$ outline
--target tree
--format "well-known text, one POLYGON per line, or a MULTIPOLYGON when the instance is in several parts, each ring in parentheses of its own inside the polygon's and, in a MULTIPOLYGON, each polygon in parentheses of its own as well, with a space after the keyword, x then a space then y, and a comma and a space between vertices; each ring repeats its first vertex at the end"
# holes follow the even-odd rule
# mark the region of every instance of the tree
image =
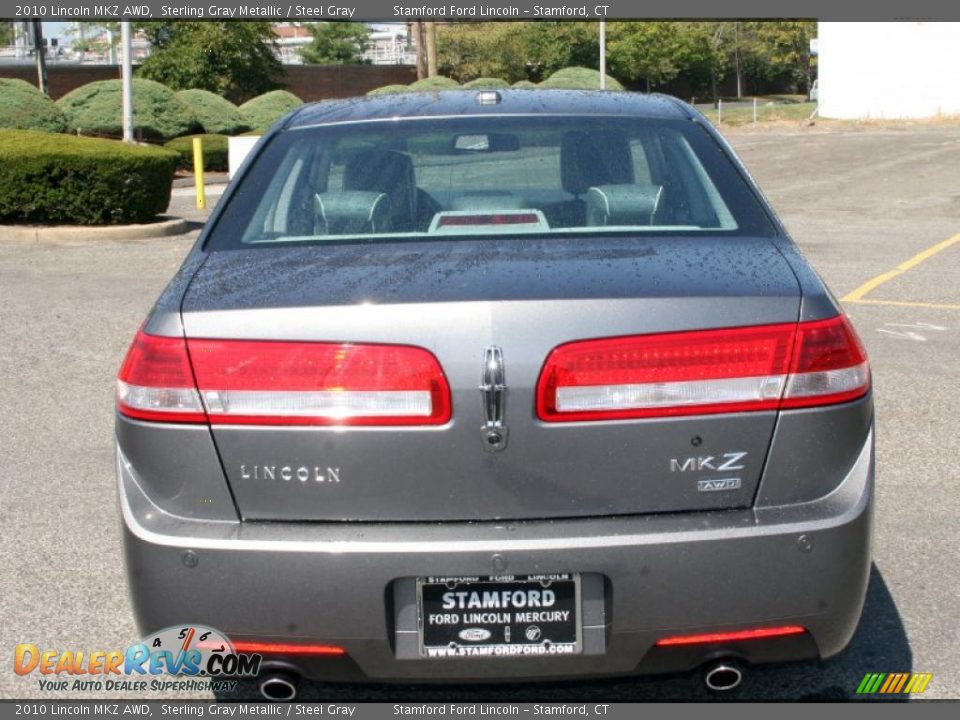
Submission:
POLYGON ((152 51, 138 71, 139 76, 160 82, 175 90, 195 88, 209 90, 235 102, 277 87, 275 79, 283 69, 274 53, 275 36, 270 22, 252 21, 211 22, 207 21, 185 21, 181 22, 156 22, 144 23, 138 28, 145 32, 152 46, 152 51))
POLYGON ((302 49, 301 56, 304 63, 329 65, 352 64, 362 64, 367 62, 362 56, 371 31, 364 23, 354 22, 324 22, 310 24, 309 29, 313 37, 310 44, 302 49))
POLYGON ((437 61, 439 74, 463 82, 482 77, 502 78, 510 83, 527 78, 526 56, 522 43, 522 27, 525 23, 483 22, 461 22, 441 25, 436 28, 437 61))
POLYGON ((769 50, 771 63, 774 70, 787 76, 801 92, 809 93, 813 81, 814 67, 810 51, 810 40, 816 36, 817 22, 807 21, 781 22, 757 22, 757 37, 769 50))
POLYGON ((567 21, 536 21, 532 22, 519 23, 521 44, 531 80, 539 80, 548 77, 558 70, 567 67, 585 67, 599 70, 599 25, 595 22, 567 21))
POLYGON ((685 43, 683 32, 686 23, 659 21, 640 22, 623 21, 610 23, 608 27, 608 51, 611 73, 617 77, 630 82, 644 81, 648 91, 654 86, 668 82, 676 77, 682 69, 682 59, 685 43))
POLYGON ((11 21, 0 21, 0 45, 6 46, 14 44, 14 39, 15 35, 13 26, 15 22, 11 21))
POLYGON ((681 26, 681 41, 677 60, 683 74, 690 83, 696 93, 707 93, 714 98, 719 96, 718 85, 727 74, 736 57, 736 24, 732 22, 690 22, 675 24, 681 26))

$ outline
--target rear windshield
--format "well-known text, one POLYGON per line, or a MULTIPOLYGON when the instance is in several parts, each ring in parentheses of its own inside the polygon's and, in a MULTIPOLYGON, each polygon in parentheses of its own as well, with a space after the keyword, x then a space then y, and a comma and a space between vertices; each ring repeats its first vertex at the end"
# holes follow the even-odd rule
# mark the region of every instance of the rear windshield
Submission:
POLYGON ((652 234, 656 233, 770 235, 771 228, 764 211, 738 171, 705 130, 694 123, 617 117, 486 116, 375 121, 288 130, 277 135, 253 162, 214 228, 207 246, 217 249, 296 243, 399 241, 406 238, 443 240, 479 236, 557 235, 611 233, 652 234))

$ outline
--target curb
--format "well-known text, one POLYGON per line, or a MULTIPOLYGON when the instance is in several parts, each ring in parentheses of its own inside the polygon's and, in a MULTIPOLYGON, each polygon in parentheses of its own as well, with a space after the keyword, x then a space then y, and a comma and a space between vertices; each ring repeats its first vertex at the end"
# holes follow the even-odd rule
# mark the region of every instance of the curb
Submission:
POLYGON ((160 215, 162 220, 154 223, 110 226, 70 226, 66 225, 54 226, 0 225, 0 237, 16 241, 31 242, 87 242, 136 240, 170 236, 184 234, 188 229, 187 220, 160 215))

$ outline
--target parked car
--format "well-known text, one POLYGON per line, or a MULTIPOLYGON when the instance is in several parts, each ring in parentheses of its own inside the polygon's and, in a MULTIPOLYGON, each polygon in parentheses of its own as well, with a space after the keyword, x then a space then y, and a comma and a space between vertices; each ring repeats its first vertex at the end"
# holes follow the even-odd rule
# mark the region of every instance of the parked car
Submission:
POLYGON ((798 250, 728 145, 696 110, 670 97, 601 92, 500 90, 408 94, 314 104, 292 112, 262 139, 210 218, 193 249, 137 334, 118 375, 117 456, 129 583, 138 620, 144 632, 188 621, 219 628, 242 650, 263 654, 262 692, 275 700, 294 697, 297 677, 386 681, 494 681, 706 670, 707 684, 717 690, 735 687, 745 664, 833 656, 847 645, 858 623, 868 581, 873 477, 873 413, 868 359, 846 315, 798 250))

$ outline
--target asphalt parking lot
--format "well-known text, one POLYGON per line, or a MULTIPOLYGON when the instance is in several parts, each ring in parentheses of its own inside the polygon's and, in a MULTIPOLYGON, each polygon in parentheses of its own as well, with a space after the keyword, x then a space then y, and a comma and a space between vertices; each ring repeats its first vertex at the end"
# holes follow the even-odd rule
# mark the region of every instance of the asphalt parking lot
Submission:
MULTIPOLYGON (((960 552, 960 437, 954 424, 960 399, 960 126, 919 125, 863 130, 851 126, 738 130, 728 136, 802 248, 844 304, 869 349, 874 375, 878 422, 878 465, 874 565, 864 618, 849 650, 833 660, 753 669, 729 698, 838 699, 851 697, 866 672, 933 672, 924 698, 960 698, 960 552)), ((187 236, 130 242, 26 244, 0 237, 0 401, 2 412, 0 492, 0 648, 7 660, 0 664, 0 697, 62 698, 63 694, 40 691, 36 675, 20 678, 8 666, 15 644, 29 641, 45 649, 94 651, 126 647, 137 638, 127 597, 121 553, 112 443, 114 376, 130 338, 189 247, 202 219, 188 193, 176 194, 170 212, 191 218, 196 228, 187 236)), ((466 687, 374 687, 309 684, 300 697, 318 699, 377 699, 620 700, 709 697, 697 675, 579 683, 466 687)), ((251 684, 241 685, 239 697, 256 697, 251 684)))

